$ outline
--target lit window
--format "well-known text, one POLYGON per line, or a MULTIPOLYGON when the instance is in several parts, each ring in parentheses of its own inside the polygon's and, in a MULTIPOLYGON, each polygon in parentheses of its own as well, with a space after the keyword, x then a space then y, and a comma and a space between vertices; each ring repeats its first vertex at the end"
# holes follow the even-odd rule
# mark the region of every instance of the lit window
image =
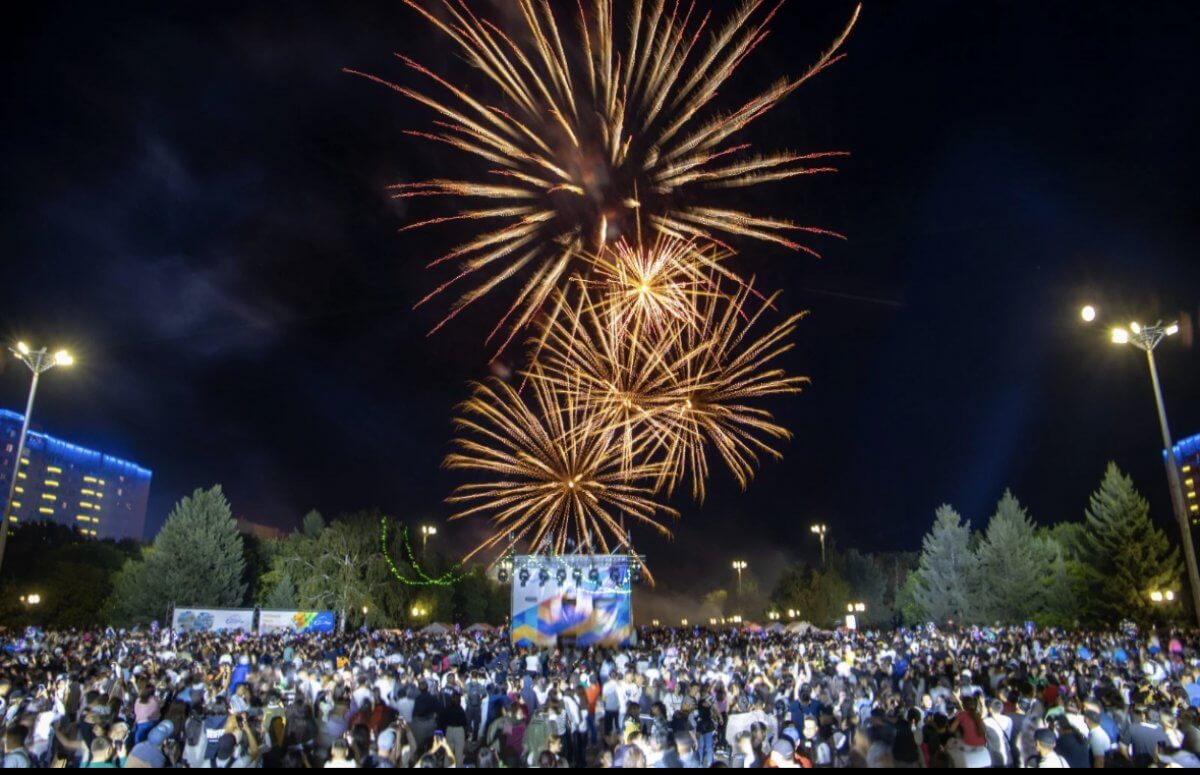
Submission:
POLYGON ((46 480, 44 485, 56 488, 60 486, 60 482, 53 480, 46 480))
POLYGON ((83 481, 87 483, 96 483, 97 481, 98 480, 94 477, 90 476, 85 476, 84 478, 83 476, 83 481))
POLYGON ((18 521, 17 517, 13 516, 9 516, 9 521, 15 523, 18 521))
POLYGON ((39 513, 50 514, 54 514, 54 509, 47 507, 43 507, 39 508, 39 513))
POLYGON ((43 493, 40 497, 44 500, 55 501, 58 497, 54 494, 50 493, 43 493))
POLYGON ((1197 497, 1196 492, 1192 491, 1191 490, 1188 494, 1188 497, 1193 499, 1197 497))
POLYGON ((102 486, 106 484, 105 480, 101 479, 100 479, 96 481, 98 482, 98 484, 102 486))
POLYGON ((20 494, 24 492, 24 488, 17 485, 14 489, 15 492, 20 494))
POLYGON ((104 496, 105 495, 101 492, 97 492, 94 496, 101 500, 104 496))
POLYGON ((77 521, 88 522, 92 521, 91 518, 85 515, 77 515, 76 517, 77 521))
POLYGON ((13 508, 20 508, 22 504, 19 502, 14 500, 11 504, 13 508))
POLYGON ((95 508, 94 504, 87 502, 80 502, 79 504, 81 508, 90 509, 95 508))
POLYGON ((21 464, 24 465, 29 465, 31 459, 27 458, 23 458, 22 460, 21 458, 21 464))
POLYGON ((84 495, 95 495, 95 491, 90 489, 81 489, 80 492, 84 495))
POLYGON ((18 472, 18 478, 21 479, 26 479, 28 475, 24 472, 18 472))
POLYGON ((58 474, 62 473, 62 469, 58 467, 54 466, 48 466, 46 470, 50 473, 54 473, 58 474))

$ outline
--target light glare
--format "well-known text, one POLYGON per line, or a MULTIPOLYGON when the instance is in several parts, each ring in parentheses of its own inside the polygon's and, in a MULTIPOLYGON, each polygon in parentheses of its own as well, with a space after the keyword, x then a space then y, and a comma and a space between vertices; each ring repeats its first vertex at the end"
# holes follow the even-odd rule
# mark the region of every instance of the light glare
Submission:
POLYGON ((1092 322, 1096 319, 1097 313, 1095 307, 1091 305, 1085 305, 1081 310, 1081 317, 1084 322, 1092 322))
POLYGON ((1127 344, 1129 341, 1129 332, 1121 328, 1117 328, 1112 330, 1112 342, 1116 344, 1127 344))

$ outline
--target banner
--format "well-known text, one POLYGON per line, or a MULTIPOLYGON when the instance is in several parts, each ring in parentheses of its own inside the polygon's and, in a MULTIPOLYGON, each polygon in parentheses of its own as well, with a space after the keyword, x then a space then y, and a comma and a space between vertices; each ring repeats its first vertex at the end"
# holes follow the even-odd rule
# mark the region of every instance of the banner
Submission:
POLYGON ((514 558, 512 572, 512 642, 519 646, 552 647, 556 645, 598 646, 613 647, 627 645, 632 634, 630 558, 624 555, 573 555, 569 556, 519 556, 514 558))
POLYGON ((216 632, 242 630, 249 633, 253 631, 253 623, 254 613, 253 609, 222 609, 176 608, 173 615, 172 628, 178 632, 216 632))
POLYGON ((259 616, 258 633, 261 635, 284 631, 288 631, 300 633, 331 633, 335 631, 336 618, 333 612, 323 611, 261 610, 259 616))

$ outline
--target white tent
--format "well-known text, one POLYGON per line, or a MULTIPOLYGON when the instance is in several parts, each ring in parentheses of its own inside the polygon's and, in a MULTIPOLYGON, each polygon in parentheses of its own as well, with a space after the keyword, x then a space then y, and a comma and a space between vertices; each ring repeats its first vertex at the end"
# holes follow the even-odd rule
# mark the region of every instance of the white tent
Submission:
POLYGON ((781 633, 785 631, 785 629, 783 625, 777 622, 770 625, 766 628, 766 631, 775 634, 781 633))
POLYGON ((809 622, 794 622, 786 626, 786 632, 793 634, 807 634, 815 629, 809 622))
POLYGON ((451 629, 445 625, 435 622, 420 630, 420 634, 441 635, 449 633, 451 629))
POLYGON ((465 629, 466 632, 479 632, 490 633, 495 629, 492 626, 485 623, 476 623, 465 629))

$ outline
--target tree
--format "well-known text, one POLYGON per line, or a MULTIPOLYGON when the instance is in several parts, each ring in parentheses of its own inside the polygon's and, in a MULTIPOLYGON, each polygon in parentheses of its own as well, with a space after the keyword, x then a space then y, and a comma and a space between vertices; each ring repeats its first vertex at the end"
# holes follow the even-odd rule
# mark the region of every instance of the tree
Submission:
POLYGON ((315 510, 311 510, 303 517, 301 531, 303 536, 307 538, 314 539, 319 538, 325 527, 325 522, 321 514, 315 510))
POLYGON ((1060 551, 1056 545, 1041 538, 1025 510, 1011 491, 1005 490, 989 523, 977 553, 978 581, 973 615, 978 620, 1009 625, 1020 623, 1046 613, 1051 607, 1050 595, 1056 576, 1065 576, 1060 551))
POLYGON ((811 568, 801 562, 788 568, 781 577, 771 596, 771 604, 779 611, 793 609, 798 611, 800 617, 821 627, 829 626, 842 620, 847 602, 851 600, 851 587, 832 564, 822 568, 811 568))
POLYGON ((888 601, 888 580, 873 557, 852 549, 845 552, 838 552, 832 559, 832 565, 838 569, 848 585, 849 595, 845 602, 862 602, 865 606, 866 610, 859 618, 862 623, 868 625, 886 625, 891 623, 894 612, 888 601))
POLYGON ((262 605, 265 609, 284 610, 293 610, 300 606, 295 585, 290 575, 283 573, 263 600, 262 605))
POLYGON ((1110 463, 1099 488, 1091 497, 1086 513, 1088 570, 1098 612, 1110 624, 1127 617, 1143 623, 1152 621, 1157 614, 1148 594, 1156 590, 1179 590, 1181 567, 1177 550, 1171 547, 1166 534, 1154 525, 1149 516, 1149 504, 1136 490, 1130 477, 1123 474, 1114 463, 1110 463))
POLYGON ((177 503, 152 546, 144 550, 141 558, 127 562, 115 579, 110 614, 118 623, 141 624, 164 616, 172 606, 230 607, 243 605, 245 596, 243 543, 227 501, 218 484, 207 490, 199 489, 177 503))
POLYGON ((952 507, 947 504, 937 510, 931 532, 924 537, 922 551, 917 571, 917 581, 914 593, 915 602, 927 618, 941 624, 953 619, 958 624, 969 614, 974 586, 973 574, 974 556, 970 549, 971 534, 969 526, 952 507))
POLYGON ((924 610, 917 601, 917 593, 920 583, 920 577, 915 569, 907 574, 902 584, 897 591, 895 601, 895 607, 900 616, 901 622, 907 626, 913 626, 921 624, 925 618, 924 610))
POLYGON ((360 621, 362 607, 368 607, 373 624, 388 624, 397 620, 395 606, 383 606, 390 587, 394 584, 379 544, 380 514, 368 510, 342 517, 317 532, 313 529, 320 518, 312 519, 314 511, 305 518, 303 532, 290 536, 280 550, 269 578, 278 586, 286 575, 295 583, 297 600, 301 607, 334 611, 342 617, 360 621))

